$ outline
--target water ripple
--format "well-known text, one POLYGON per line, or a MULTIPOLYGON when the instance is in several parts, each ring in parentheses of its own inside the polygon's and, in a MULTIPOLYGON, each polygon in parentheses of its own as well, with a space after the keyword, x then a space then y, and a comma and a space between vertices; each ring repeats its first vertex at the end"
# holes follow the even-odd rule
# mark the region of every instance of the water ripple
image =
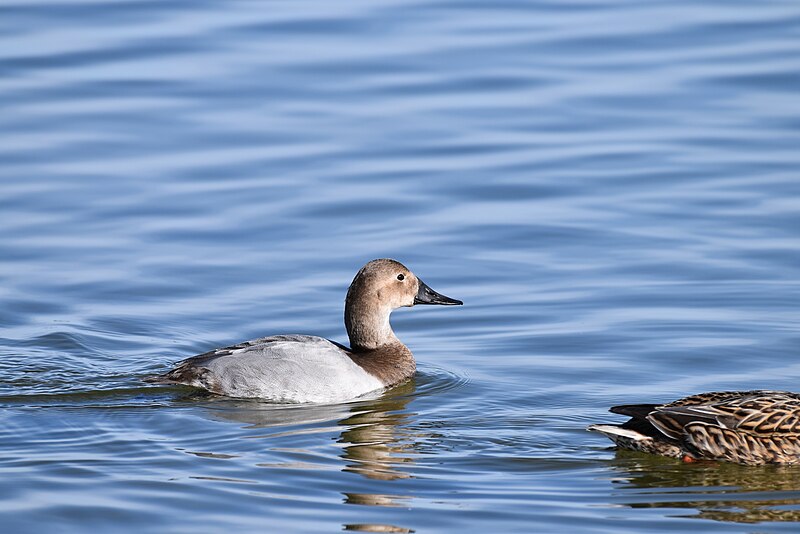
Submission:
POLYGON ((796 388, 798 241, 800 110, 797 105, 800 11, 795 3, 635 2, 626 0, 517 3, 452 0, 258 3, 254 2, 36 1, 5 3, 0 21, 0 325, 0 520, 8 532, 215 531, 329 532, 335 530, 410 532, 572 530, 588 533, 637 529, 795 532, 798 506, 793 470, 694 465, 614 452, 584 426, 613 418, 607 405, 666 400, 702 389, 796 388), (275 406, 141 384, 141 377, 210 348, 280 332, 309 333, 345 342, 341 302, 355 269, 371 258, 400 258, 435 288, 466 301, 464 308, 398 310, 392 325, 419 359, 416 380, 384 394, 332 406, 275 406))

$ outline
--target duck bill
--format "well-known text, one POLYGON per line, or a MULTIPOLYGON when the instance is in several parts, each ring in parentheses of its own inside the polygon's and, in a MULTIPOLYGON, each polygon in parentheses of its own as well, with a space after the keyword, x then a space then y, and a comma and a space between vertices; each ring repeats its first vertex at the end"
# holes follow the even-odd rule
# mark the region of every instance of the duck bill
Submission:
POLYGON ((448 297, 437 292, 432 289, 423 282, 418 279, 419 287, 418 292, 414 299, 414 304, 446 305, 463 305, 462 301, 448 297))

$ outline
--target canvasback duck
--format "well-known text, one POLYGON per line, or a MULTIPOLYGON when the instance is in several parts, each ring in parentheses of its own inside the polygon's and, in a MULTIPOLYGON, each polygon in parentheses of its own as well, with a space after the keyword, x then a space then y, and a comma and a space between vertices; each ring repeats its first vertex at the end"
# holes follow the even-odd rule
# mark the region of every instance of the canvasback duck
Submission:
POLYGON ((699 460, 717 460, 748 465, 777 464, 800 464, 800 394, 788 392, 756 390, 700 393, 665 404, 646 404, 615 406, 609 411, 631 417, 623 425, 591 425, 587 430, 600 432, 615 442, 617 447, 681 459, 687 462, 699 460))
POLYGON ((351 348, 323 338, 309 335, 279 335, 261 338, 214 350, 179 362, 174 369, 164 374, 146 378, 150 383, 181 384, 202 388, 218 395, 243 398, 259 398, 274 402, 293 403, 333 403, 351 399, 398 384, 410 378, 417 368, 411 351, 394 335, 389 319, 393 309, 421 304, 462 305, 461 301, 439 294, 424 283, 402 264, 392 259, 376 259, 368 263, 357 273, 348 290, 345 303, 344 320, 351 348))

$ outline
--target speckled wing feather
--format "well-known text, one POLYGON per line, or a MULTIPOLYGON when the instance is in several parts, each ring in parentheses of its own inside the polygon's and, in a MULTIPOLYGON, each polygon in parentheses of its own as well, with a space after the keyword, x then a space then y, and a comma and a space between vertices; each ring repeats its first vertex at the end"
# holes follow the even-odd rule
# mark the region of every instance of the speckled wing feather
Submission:
POLYGON ((786 392, 766 391, 748 391, 744 392, 716 392, 691 396, 657 408, 646 418, 668 437, 682 439, 693 456, 711 459, 717 459, 746 464, 781 463, 796 463, 800 458, 800 395, 786 392))
POLYGON ((707 459, 720 460, 749 465, 760 465, 769 463, 794 464, 800 462, 800 436, 793 434, 758 435, 742 431, 733 430, 700 423, 692 423, 685 428, 685 439, 697 457, 707 459))
POLYGON ((764 390, 748 390, 746 391, 725 391, 709 392, 691 395, 660 406, 665 407, 686 406, 715 404, 758 395, 767 395, 779 392, 764 390))
POLYGON ((684 426, 692 422, 705 422, 729 429, 757 434, 770 435, 777 433, 800 433, 800 395, 788 392, 766 391, 759 391, 741 392, 720 392, 698 395, 679 400, 672 403, 657 407, 647 416, 651 421, 663 420, 665 425, 674 428, 675 424, 666 420, 678 421, 684 426))
POLYGON ((778 391, 755 390, 751 391, 713 392, 689 396, 664 405, 643 404, 612 407, 612 412, 631 416, 630 420, 622 425, 593 425, 590 429, 604 433, 622 447, 669 456, 720 460, 751 465, 770 463, 792 464, 800 463, 800 394, 778 391))

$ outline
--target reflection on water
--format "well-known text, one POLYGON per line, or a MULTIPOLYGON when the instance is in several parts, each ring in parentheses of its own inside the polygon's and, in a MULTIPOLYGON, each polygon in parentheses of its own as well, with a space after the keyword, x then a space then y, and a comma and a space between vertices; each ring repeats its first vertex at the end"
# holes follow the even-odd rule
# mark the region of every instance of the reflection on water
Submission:
MULTIPOLYGON (((339 427, 343 427, 337 441, 342 450, 341 456, 345 461, 342 470, 378 480, 392 480, 408 478, 410 474, 402 470, 403 466, 414 461, 415 440, 424 437, 419 431, 411 432, 406 425, 416 414, 406 411, 407 406, 414 397, 416 381, 412 379, 375 399, 342 404, 318 405, 275 405, 252 400, 240 400, 217 397, 201 392, 184 397, 185 401, 207 398, 206 411, 213 419, 234 421, 247 424, 249 428, 281 428, 278 432, 247 436, 251 438, 273 438, 326 431, 326 427, 315 426, 321 423, 334 422, 339 427)), ((217 453, 201 453, 208 457, 217 453)), ((382 496, 375 501, 385 500, 382 496)))
POLYGON ((619 451, 610 465, 612 472, 612 481, 617 490, 616 495, 624 504, 632 508, 656 508, 695 509, 696 513, 679 516, 741 523, 788 522, 800 521, 800 470, 793 466, 761 466, 755 467, 716 462, 702 462, 685 464, 675 460, 626 451, 619 451))
MULTIPOLYGON (((371 479, 384 480, 404 479, 412 476, 402 468, 407 464, 413 463, 416 440, 423 437, 408 430, 407 423, 415 414, 405 411, 407 405, 413 397, 415 384, 413 379, 395 389, 391 393, 377 400, 366 409, 358 411, 338 424, 346 427, 338 441, 343 447, 344 470, 362 475, 371 479)), ((352 494, 348 494, 347 502, 359 504, 397 505, 385 496, 361 496, 357 498, 352 494), (373 502, 367 502, 376 497, 373 502)))
MULTIPOLYGON (((273 405, 251 400, 226 399, 201 393, 192 393, 189 398, 206 397, 208 413, 212 418, 245 423, 250 428, 280 428, 280 431, 267 434, 248 435, 248 438, 271 439, 326 431, 329 427, 320 423, 334 423, 342 430, 335 443, 341 448, 341 471, 357 474, 372 480, 387 481, 407 479, 412 476, 406 468, 414 462, 416 442, 427 437, 422 431, 409 429, 409 422, 417 415, 406 408, 416 395, 416 379, 412 379, 375 398, 346 404, 324 405, 273 405)), ((343 492, 343 502, 347 504, 387 507, 409 507, 413 496, 373 493, 343 492)), ((372 532, 413 532, 413 530, 392 525, 362 523, 344 525, 345 530, 372 532)), ((258 463, 258 467, 290 469, 319 469, 315 464, 304 462, 282 462, 278 463, 258 463)), ((208 452, 190 452, 195 455, 208 458, 230 458, 234 456, 208 452)), ((436 387, 446 387, 438 383, 436 387)))

